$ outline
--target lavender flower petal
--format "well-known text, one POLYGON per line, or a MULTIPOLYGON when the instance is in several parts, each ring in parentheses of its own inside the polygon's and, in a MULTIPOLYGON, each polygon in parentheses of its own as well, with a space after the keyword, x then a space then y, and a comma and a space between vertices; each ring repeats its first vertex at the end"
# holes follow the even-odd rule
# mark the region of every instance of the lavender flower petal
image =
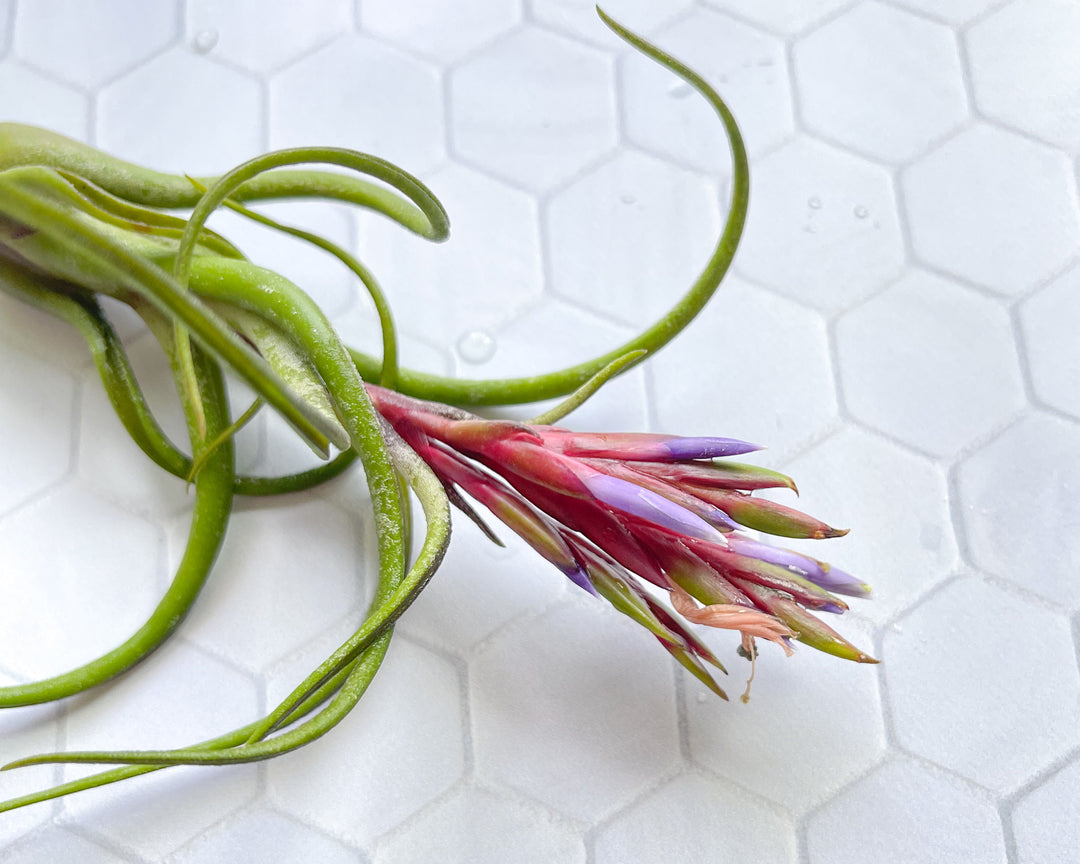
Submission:
POLYGON ((736 439, 717 437, 674 437, 659 446, 667 453, 670 460, 677 461, 714 458, 745 454, 763 449, 760 445, 736 439))
POLYGON ((871 596, 871 587, 854 576, 840 569, 826 565, 822 568, 824 575, 821 579, 813 579, 816 583, 830 592, 856 597, 865 598, 871 596))
POLYGON ((601 473, 595 473, 581 479, 592 495, 605 504, 683 535, 717 543, 724 543, 724 536, 700 517, 683 507, 651 491, 624 480, 601 473))
POLYGON ((740 554, 763 561, 792 569, 805 578, 820 585, 820 580, 825 578, 825 570, 816 560, 789 550, 777 548, 751 539, 745 536, 728 535, 728 547, 740 554))
POLYGON ((560 567, 563 573, 576 585, 594 596, 600 596, 585 570, 581 566, 575 567, 560 567))
POLYGON ((788 568, 827 591, 854 597, 868 597, 871 592, 870 586, 845 571, 826 565, 812 558, 791 551, 770 546, 740 535, 728 534, 727 539, 729 548, 738 553, 759 560, 788 568))

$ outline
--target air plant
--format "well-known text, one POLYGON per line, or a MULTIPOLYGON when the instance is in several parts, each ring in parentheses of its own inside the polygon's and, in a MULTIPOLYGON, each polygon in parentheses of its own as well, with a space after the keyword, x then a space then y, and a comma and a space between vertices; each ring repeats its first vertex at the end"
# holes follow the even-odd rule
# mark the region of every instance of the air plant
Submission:
POLYGON ((0 123, 0 288, 72 324, 87 342, 110 401, 128 433, 156 465, 194 484, 193 515, 185 552, 161 601, 143 626, 116 648, 74 670, 40 681, 0 688, 0 708, 54 701, 105 683, 144 659, 176 629, 195 600, 222 545, 234 495, 273 495, 317 486, 361 460, 376 517, 379 575, 373 601, 360 628, 264 718, 208 741, 168 751, 72 752, 32 756, 4 767, 56 762, 112 763, 119 767, 0 804, 0 810, 13 809, 178 764, 227 764, 265 759, 302 746, 331 730, 360 700, 386 654, 394 625, 438 567, 449 541, 452 504, 496 538, 468 499, 485 508, 577 584, 644 626, 685 668, 726 699, 706 665, 723 668, 689 624, 702 624, 740 631, 740 652, 753 659, 758 636, 790 651, 793 640, 858 662, 874 662, 810 613, 841 613, 847 606, 835 594, 866 596, 865 584, 815 559, 760 543, 741 527, 787 536, 825 538, 843 533, 799 512, 751 495, 758 489, 795 486, 785 475, 728 460, 755 447, 732 439, 633 434, 585 435, 554 425, 605 382, 667 344, 693 319, 721 283, 742 233, 748 198, 748 161, 736 121, 721 98, 697 73, 600 13, 605 23, 624 40, 690 84, 716 109, 729 138, 733 160, 731 204, 724 231, 698 280, 665 316, 631 341, 587 362, 544 374, 501 380, 452 380, 399 367, 390 307, 373 275, 350 254, 325 240, 250 211, 245 204, 281 198, 330 198, 373 210, 432 242, 447 239, 448 217, 433 193, 413 175, 378 157, 338 148, 302 148, 266 154, 214 179, 174 176, 143 169, 42 129, 0 123), (366 286, 383 326, 380 358, 344 346, 321 310, 292 282, 249 261, 225 238, 204 225, 220 205, 316 244, 342 260, 366 286), (189 455, 167 438, 149 408, 98 296, 121 300, 140 315, 168 358, 186 421, 189 455), (280 478, 237 474, 232 436, 267 403, 327 462, 314 469, 280 478), (556 397, 566 401, 528 424, 482 418, 459 407, 529 403, 556 397), (226 368, 248 383, 258 398, 234 419, 223 388, 226 368), (420 499, 426 524, 419 552, 411 557, 408 491, 420 499), (311 163, 330 163, 353 174, 296 168, 311 163))

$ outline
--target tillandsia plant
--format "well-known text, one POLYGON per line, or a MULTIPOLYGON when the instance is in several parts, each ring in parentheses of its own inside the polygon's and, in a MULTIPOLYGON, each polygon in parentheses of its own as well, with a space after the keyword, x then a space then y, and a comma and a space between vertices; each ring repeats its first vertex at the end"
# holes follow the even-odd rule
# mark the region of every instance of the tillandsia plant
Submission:
POLYGON ((725 699, 708 666, 724 669, 690 624, 738 630, 741 654, 753 660, 759 636, 789 653, 794 640, 853 661, 874 662, 812 614, 843 612, 841 595, 866 596, 866 584, 815 559, 760 543, 741 528, 800 538, 827 538, 845 532, 751 493, 795 484, 781 473, 729 460, 756 447, 735 439, 641 434, 578 434, 555 424, 611 378, 665 345, 687 325, 716 290, 733 257, 744 223, 749 190, 747 157, 735 120, 718 94, 693 71, 599 12, 613 32, 690 84, 714 107, 729 137, 733 160, 732 198, 726 225, 699 279, 662 319, 627 343, 582 364, 521 379, 454 380, 399 368, 390 307, 373 275, 350 254, 318 236, 274 222, 245 205, 279 198, 330 198, 373 210, 431 241, 448 235, 448 217, 431 191, 407 172, 377 157, 338 148, 287 149, 254 159, 215 179, 174 176, 140 168, 44 130, 13 124, 0 124, 0 288, 72 324, 86 340, 112 405, 134 442, 161 468, 194 484, 193 513, 186 548, 167 591, 145 624, 115 649, 71 671, 44 680, 0 688, 0 707, 43 703, 85 691, 125 672, 159 646, 181 622, 204 583, 223 541, 234 495, 266 496, 315 487, 360 458, 376 516, 379 576, 372 605, 358 630, 261 721, 189 747, 162 751, 71 752, 31 756, 4 767, 56 762, 110 763, 119 767, 0 804, 5 811, 179 764, 227 764, 265 759, 309 743, 336 725, 360 700, 386 654, 394 624, 437 569, 449 541, 452 504, 498 541, 469 500, 488 510, 579 586, 640 623, 689 671, 725 699), (226 238, 204 227, 210 214, 221 205, 316 244, 349 266, 372 296, 382 327, 381 357, 344 346, 320 309, 291 281, 246 259, 226 238), (138 312, 168 358, 188 428, 188 453, 168 439, 154 417, 98 297, 116 298, 138 312), (266 403, 276 409, 326 464, 281 478, 236 473, 233 434, 266 403), (483 419, 460 406, 517 404, 566 397, 557 407, 527 423, 483 419), (258 398, 235 418, 225 397, 225 369, 248 383, 258 398), (426 522, 423 541, 413 557, 408 493, 419 498, 426 522), (352 174, 293 167, 322 162, 349 169, 352 174))

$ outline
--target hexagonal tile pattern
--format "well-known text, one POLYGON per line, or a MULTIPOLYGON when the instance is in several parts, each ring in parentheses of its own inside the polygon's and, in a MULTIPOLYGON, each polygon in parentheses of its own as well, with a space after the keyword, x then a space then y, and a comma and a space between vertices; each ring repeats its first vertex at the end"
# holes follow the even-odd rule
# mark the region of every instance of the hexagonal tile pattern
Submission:
POLYGON ((647 372, 652 376, 659 431, 738 437, 768 446, 770 459, 777 459, 822 431, 835 417, 836 407, 824 325, 819 316, 806 309, 732 277, 686 332, 649 364, 647 372), (687 418, 686 404, 696 404, 696 409, 687 418))
MULTIPOLYGON (((239 727, 258 716, 254 681, 191 647, 174 639, 68 718, 65 744, 69 749, 168 748, 188 745, 239 727)), ((80 833, 88 833, 143 859, 159 860, 246 803, 256 794, 256 767, 248 764, 206 774, 197 770, 155 773, 118 785, 109 785, 63 802, 66 819, 79 826, 80 833)), ((93 772, 81 765, 65 768, 65 780, 93 772)))
POLYGON ((7 438, 12 444, 0 450, 0 473, 5 478, 0 487, 0 513, 5 513, 61 479, 69 471, 75 384, 70 374, 38 361, 28 353, 6 341, 0 344, 0 359, 6 374, 0 377, 0 402, 7 438))
MULTIPOLYGON (((52 751, 60 745, 58 711, 56 705, 38 705, 5 709, 0 715, 0 757, 4 764, 27 754, 52 751)), ((54 806, 47 804, 8 812, 0 823, 0 843, 7 856, 17 840, 29 834, 53 816, 54 806)), ((0 795, 3 800, 34 792, 55 782, 56 770, 51 766, 36 766, 0 773, 0 795)), ((0 671, 0 687, 20 683, 13 678, 0 671)), ((8 657, 5 651, 4 660, 8 657)))
POLYGON ((352 27, 351 3, 346 0, 315 0, 302 6, 280 0, 268 3, 249 0, 240 3, 217 0, 195 0, 186 4, 188 38, 194 42, 197 50, 207 43, 213 43, 208 53, 255 72, 266 72, 279 68, 352 27))
POLYGON ((519 5, 511 0, 466 0, 456 3, 451 7, 433 0, 370 0, 360 7, 360 25, 372 34, 445 63, 455 62, 519 23, 519 5))
POLYGON ((399 629, 415 638, 464 654, 516 618, 543 608, 563 594, 568 582, 561 572, 537 558, 535 553, 486 511, 482 515, 508 548, 497 547, 463 518, 455 514, 454 540, 448 552, 444 570, 437 575, 401 623, 399 629))
POLYGON ((270 147, 279 148, 317 144, 346 147, 387 158, 416 175, 432 168, 443 158, 443 107, 437 70, 378 41, 355 36, 338 39, 285 69, 270 82, 269 125, 270 147), (396 113, 400 105, 410 106, 406 115, 396 113))
POLYGON ((333 864, 354 864, 357 860, 355 852, 318 831, 307 827, 272 811, 265 810, 248 812, 202 837, 184 849, 173 859, 179 864, 218 864, 218 862, 242 860, 255 848, 275 849, 285 860, 311 860, 333 864))
POLYGON ((57 831, 42 840, 20 844, 6 852, 4 860, 16 864, 36 864, 43 861, 79 861, 88 864, 124 864, 126 859, 111 852, 99 845, 67 832, 57 831))
MULTIPOLYGON (((881 621, 899 613, 921 594, 948 576, 960 562, 948 511, 948 494, 944 474, 937 466, 875 436, 850 428, 845 428, 783 467, 799 484, 798 508, 822 518, 830 524, 851 529, 851 535, 823 542, 773 539, 774 544, 793 547, 856 574, 874 587, 871 602, 852 601, 851 606, 859 614, 881 621)), ((783 503, 793 504, 789 494, 772 496, 783 503)))
POLYGON ((904 256, 894 195, 888 175, 878 167, 804 136, 774 152, 758 163, 745 233, 736 263, 740 271, 800 301, 830 310, 846 308, 874 292, 902 269, 904 256))
MULTIPOLYGON (((617 325, 608 318, 598 316, 560 301, 545 300, 499 330, 493 340, 496 350, 492 359, 490 374, 508 376, 530 376, 546 370, 554 370, 606 354, 629 340, 633 333, 627 328, 617 325)), ((637 367, 607 382, 601 390, 569 416, 568 423, 583 431, 603 431, 646 428, 649 421, 646 399, 645 370, 637 367)), ((552 407, 561 400, 552 400, 504 410, 509 415, 524 420, 552 407)), ((463 366, 462 374, 470 370, 463 366)))
MULTIPOLYGON (((287 509, 272 501, 238 505, 230 523, 228 538, 219 557, 214 578, 207 585, 184 630, 188 638, 244 668, 260 671, 336 622, 362 601, 365 592, 358 562, 360 546, 357 519, 326 502, 294 502, 287 509), (302 544, 290 539, 297 534, 305 538, 302 544)), ((170 544, 173 567, 179 562, 187 535, 189 521, 184 519, 171 530, 170 544)))
POLYGON ((998 815, 991 800, 955 779, 906 759, 885 764, 844 791, 809 820, 808 835, 809 860, 814 864, 853 864, 877 858, 907 864, 931 860, 951 864, 978 862, 982 864, 1005 864, 1007 858, 998 815))
MULTIPOLYGON (((382 330, 373 306, 365 294, 345 313, 336 317, 333 323, 338 334, 347 345, 366 352, 376 357, 381 356, 382 330)), ((446 376, 451 370, 452 364, 448 351, 434 346, 429 342, 415 338, 406 333, 399 333, 398 345, 399 361, 401 367, 446 376)), ((295 433, 289 433, 291 438, 296 438, 295 433)))
POLYGON ((993 790, 1014 790, 1047 766, 1065 746, 1080 744, 1080 732, 1075 723, 1075 707, 1080 696, 1080 679, 1067 620, 975 578, 964 578, 951 584, 908 615, 893 632, 885 634, 884 667, 891 697, 895 730, 900 745, 993 790), (997 688, 980 677, 985 664, 993 665, 997 688), (1039 735, 1028 734, 1033 725, 1042 730, 1039 735))
POLYGON ((1002 293, 1014 295, 1026 291, 1054 273, 1078 252, 1080 231, 1074 182, 1067 158, 1062 153, 1000 129, 978 123, 919 160, 901 175, 914 252, 921 260, 1002 293))
POLYGON ((466 63, 453 71, 450 80, 450 97, 456 109, 451 119, 451 138, 456 154, 502 178, 538 192, 552 188, 614 147, 616 141, 611 59, 600 52, 538 29, 516 32, 470 58, 466 63))
POLYGON ((707 4, 721 9, 730 11, 762 25, 774 31, 786 34, 795 34, 825 19, 852 4, 852 0, 706 0, 707 4))
POLYGON ((470 331, 489 329, 507 318, 531 300, 537 299, 542 289, 537 206, 529 197, 479 172, 455 165, 431 174, 426 181, 450 212, 452 241, 439 245, 407 233, 401 226, 379 217, 365 215, 361 220, 360 239, 361 258, 371 266, 394 301, 398 322, 404 331, 449 347, 470 331))
POLYGON ((733 860, 767 861, 782 864, 796 861, 794 832, 791 825, 772 808, 723 783, 690 774, 684 775, 653 792, 622 813, 598 833, 596 844, 596 864, 615 864, 619 862, 676 859, 687 864, 704 864, 715 861, 720 849, 733 860), (708 821, 718 842, 712 847, 690 841, 702 821, 708 821))
POLYGON ((995 303, 930 274, 912 273, 846 316, 837 325, 837 342, 846 407, 858 418, 903 441, 935 455, 947 456, 1008 418, 1024 405, 1020 373, 1008 316, 995 303))
POLYGON ((116 0, 103 4, 72 7, 61 0, 44 0, 18 8, 15 23, 15 50, 19 56, 77 86, 93 88, 101 85, 162 49, 175 37, 176 15, 174 2, 143 3, 138 0, 116 0))
POLYGON ((524 805, 481 789, 466 787, 423 813, 417 820, 415 829, 394 837, 379 849, 374 859, 375 864, 409 864, 420 861, 439 861, 448 864, 500 864, 507 861, 535 864, 562 862, 566 864, 585 864, 585 846, 575 831, 539 808, 524 805))
MULTIPOLYGON (((362 705, 331 734, 309 746, 273 762, 266 772, 279 808, 356 845, 366 846, 440 795, 460 777, 463 771, 462 708, 457 674, 446 661, 398 637, 362 705), (363 801, 378 801, 378 807, 356 806, 363 801)), ((298 658, 301 674, 288 676, 296 682, 323 658, 298 658)))
POLYGON ((795 45, 796 78, 809 83, 800 93, 803 117, 812 131, 883 160, 907 160, 925 150, 927 146, 956 128, 967 112, 959 58, 953 35, 948 29, 884 5, 867 3, 856 7, 817 30, 795 45))
POLYGON ((1012 821, 1019 861, 1026 862, 1067 862, 1080 842, 1080 832, 1073 814, 1073 804, 1080 795, 1080 762, 1074 760, 1017 803, 1012 815, 1012 821))
POLYGON ((660 290, 660 286, 685 286, 674 291, 688 290, 709 257, 721 229, 715 190, 693 173, 678 170, 650 157, 629 153, 608 162, 553 198, 547 213, 553 292, 614 318, 626 320, 638 329, 658 319, 672 304, 672 290, 660 290), (593 234, 582 233, 581 224, 598 226, 593 234))
POLYGON ((131 161, 161 170, 199 175, 223 172, 258 154, 263 145, 260 87, 254 79, 178 49, 165 53, 116 81, 101 92, 97 107, 97 139, 100 146, 131 161))
POLYGON ((958 25, 964 24, 992 8, 1004 5, 1003 0, 891 0, 896 4, 921 13, 929 17, 958 25))
POLYGON ((960 465, 957 474, 961 510, 974 563, 1056 603, 1073 608, 1080 607, 1080 586, 1074 576, 1080 560, 1080 506, 1073 491, 1080 482, 1080 427, 1039 413, 1026 417, 960 465))
POLYGON ((715 191, 697 176, 635 153, 627 153, 579 180, 552 200, 548 215, 553 289, 556 294, 581 302, 597 311, 640 328, 656 320, 672 305, 672 291, 661 291, 658 286, 675 285, 689 288, 712 252, 720 227, 715 191))
MULTIPOLYGON (((152 463, 126 433, 103 387, 96 366, 84 371, 83 377, 79 435, 78 473, 99 495, 132 512, 153 516, 174 515, 191 507, 192 497, 183 480, 171 476, 152 463)), ((177 401, 167 360, 154 338, 142 338, 129 348, 129 357, 155 416, 166 435, 185 452, 191 451, 181 408, 177 401)))
POLYGON ((526 621, 490 642, 476 659, 471 672, 477 777, 513 788, 573 818, 592 821, 630 802, 636 795, 676 768, 678 757, 677 723, 671 702, 673 679, 667 654, 641 629, 600 600, 591 597, 562 605, 540 617, 526 621), (586 695, 596 692, 610 693, 610 705, 586 695))
POLYGON ((0 98, 5 106, 4 120, 20 122, 40 126, 80 139, 86 137, 88 130, 89 103, 86 97, 70 87, 54 82, 35 71, 15 63, 0 64, 0 98))
POLYGON ((44 498, 13 513, 0 522, 0 555, 4 603, 0 605, 0 650, 10 671, 34 679, 64 672, 115 647, 139 627, 156 605, 161 571, 161 532, 153 525, 118 509, 77 483, 67 482, 44 498), (47 570, 52 576, 46 581, 37 575, 47 570))
MULTIPOLYGON (((747 149, 753 156, 776 146, 792 134, 794 126, 784 46, 782 42, 740 22, 709 10, 698 10, 657 34, 657 41, 668 51, 684 60, 719 91, 739 121, 747 149)), ((676 158, 702 171, 728 172, 728 146, 725 131, 714 109, 684 82, 645 57, 625 57, 621 76, 626 102, 626 130, 631 141, 654 152, 676 158)))
POLYGON ((1074 150, 1080 146, 1080 72, 1072 47, 1080 37, 1080 8, 1064 0, 1021 0, 1009 4, 972 27, 967 37, 976 102, 986 114, 1056 145, 1074 150))
MULTIPOLYGON (((570 34, 578 38, 611 47, 623 44, 602 24, 596 13, 596 5, 586 0, 528 0, 528 7, 537 20, 570 34)), ((616 20, 640 32, 651 32, 671 19, 686 11, 693 4, 687 0, 674 0, 661 4, 645 0, 613 0, 603 6, 604 10, 616 20)))
MULTIPOLYGON (((73 374, 73 380, 77 380, 78 371, 92 362, 85 342, 70 325, 4 291, 0 291, 0 352, 12 352, 10 359, 6 353, 2 355, 4 362, 16 370, 24 368, 19 364, 28 363, 35 358, 47 369, 63 369, 73 374)), ((124 322, 112 319, 118 333, 124 334, 124 322)))
MULTIPOLYGON (((748 705, 719 701, 695 681, 688 680, 687 712, 690 753, 695 763, 798 814, 806 811, 825 800, 883 758, 886 746, 875 667, 851 665, 801 645, 789 659, 772 645, 761 650, 748 705), (805 736, 806 729, 814 729, 812 742, 805 736)), ((727 636, 720 658, 729 662, 730 692, 734 695, 749 674, 749 664, 733 655, 737 640, 727 636)), ((862 648, 871 648, 868 633, 855 620, 830 620, 829 624, 862 648)))
POLYGON ((1022 305, 1020 315, 1033 387, 1039 397, 1055 407, 1068 412, 1080 419, 1080 387, 1075 386, 1080 377, 1080 348, 1069 324, 1080 317, 1080 268, 1073 268, 1036 293, 1022 305))

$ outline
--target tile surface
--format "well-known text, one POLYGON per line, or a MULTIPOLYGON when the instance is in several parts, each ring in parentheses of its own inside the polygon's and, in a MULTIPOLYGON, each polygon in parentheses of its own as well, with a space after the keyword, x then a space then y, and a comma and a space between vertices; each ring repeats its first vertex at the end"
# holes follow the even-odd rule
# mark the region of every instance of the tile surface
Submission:
MULTIPOLYGON (((733 435, 768 445, 747 460, 792 474, 804 509, 852 533, 836 540, 783 542, 863 577, 875 591, 834 626, 882 664, 857 667, 802 646, 790 660, 768 645, 757 661, 748 705, 738 700, 751 671, 726 632, 702 635, 728 668, 725 703, 674 664, 647 633, 573 586, 518 541, 498 549, 461 518, 443 568, 398 624, 384 667, 352 715, 311 746, 259 766, 167 771, 0 816, 2 864, 191 864, 280 859, 373 864, 521 861, 588 864, 739 860, 786 864, 853 864, 860 861, 1041 864, 1073 861, 1080 780, 1080 504, 1080 210, 1076 175, 1080 150, 1080 16, 1070 0, 611 0, 609 11, 700 71, 730 103, 746 135, 752 176, 747 229, 722 289, 676 342, 604 389, 566 422, 579 428, 733 435)), ((362 210, 306 202, 262 207, 273 218, 321 232, 369 266, 391 299, 406 367, 464 377, 519 376, 571 365, 621 346, 673 305, 705 265, 729 210, 731 161, 720 123, 686 84, 638 56, 600 25, 588 0, 315 0, 304 2, 0 0, 0 119, 39 124, 165 171, 216 173, 269 148, 326 143, 384 156, 428 183, 450 212, 451 239, 435 245, 362 210)), ((187 538, 192 494, 144 458, 119 426, 83 342, 66 326, 0 293, 0 686, 53 674, 111 648, 137 628, 164 592, 187 538)), ((225 547, 195 609, 162 651, 94 696, 0 711, 0 762, 56 748, 182 745, 246 724, 272 708, 357 627, 374 586, 374 522, 360 471, 306 494, 238 503, 225 547)), ((309 291, 349 343, 377 357, 382 345, 372 302, 339 261, 225 213, 213 223, 248 255, 309 291)), ((168 371, 140 320, 108 305, 162 428, 178 443, 187 439, 168 371)), ((316 464, 281 421, 263 415, 237 436, 241 470, 275 473, 316 464)), ((92 769, 42 766, 0 773, 0 798, 21 795, 92 769)), ((541 409, 521 405, 499 413, 524 420, 541 409)), ((235 407, 251 397, 232 385, 235 407)))
POLYGON ((981 123, 968 128, 918 160, 901 176, 915 257, 928 264, 1001 293, 1015 296, 1036 287, 1077 255, 1079 231, 1074 176, 1064 153, 989 124, 981 123))
POLYGON ((804 119, 811 130, 841 144, 885 161, 909 160, 956 127, 967 115, 962 77, 954 34, 947 28, 881 4, 865 2, 833 20, 794 45, 795 80, 801 83, 804 119))

